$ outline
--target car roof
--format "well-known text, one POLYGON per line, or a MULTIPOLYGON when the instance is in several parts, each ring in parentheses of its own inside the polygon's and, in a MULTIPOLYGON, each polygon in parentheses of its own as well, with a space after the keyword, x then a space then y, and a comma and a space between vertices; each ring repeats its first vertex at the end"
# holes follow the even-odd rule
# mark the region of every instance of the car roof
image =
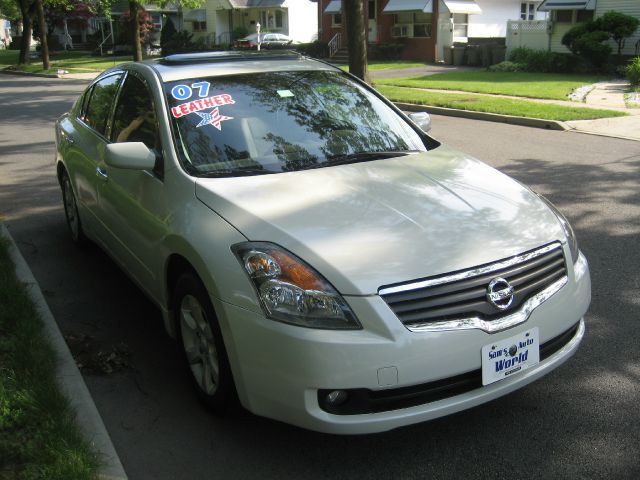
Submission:
POLYGON ((219 76, 237 74, 247 74, 274 71, 303 71, 320 70, 335 71, 339 68, 322 61, 312 59, 292 51, 268 52, 254 52, 223 51, 219 52, 205 52, 169 55, 163 58, 144 62, 158 73, 163 82, 167 82, 191 78, 219 76))

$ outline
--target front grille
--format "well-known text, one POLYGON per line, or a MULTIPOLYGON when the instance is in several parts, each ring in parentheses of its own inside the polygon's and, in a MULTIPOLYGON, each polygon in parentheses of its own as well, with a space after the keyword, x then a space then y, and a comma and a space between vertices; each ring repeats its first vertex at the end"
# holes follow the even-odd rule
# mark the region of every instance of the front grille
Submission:
MULTIPOLYGON (((382 412, 422 405, 451 397, 482 388, 482 370, 478 369, 463 374, 423 384, 382 390, 356 389, 345 390, 348 400, 338 406, 329 404, 326 400, 327 394, 333 390, 318 390, 318 401, 321 408, 326 412, 339 415, 350 415, 382 412)), ((550 357, 566 345, 577 335, 580 324, 578 323, 568 330, 540 345, 539 357, 541 362, 550 357)))
POLYGON ((479 266, 472 269, 414 281, 403 284, 381 287, 379 291, 380 295, 404 325, 410 328, 417 325, 456 321, 473 318, 489 322, 518 310, 528 300, 567 276, 566 264, 561 246, 556 242, 535 250, 489 264, 479 266), (489 283, 496 278, 503 278, 514 288, 513 299, 508 308, 500 309, 488 300, 487 293, 489 283))

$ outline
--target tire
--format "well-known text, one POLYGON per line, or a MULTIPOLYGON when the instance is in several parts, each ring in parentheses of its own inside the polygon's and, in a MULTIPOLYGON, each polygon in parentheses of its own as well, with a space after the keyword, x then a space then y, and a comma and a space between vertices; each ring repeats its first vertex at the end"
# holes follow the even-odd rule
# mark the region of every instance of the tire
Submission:
POLYGON ((69 176, 66 171, 63 171, 61 177, 61 187, 66 221, 73 242, 76 246, 81 247, 85 246, 87 242, 87 238, 84 233, 78 211, 76 199, 69 176))
POLYGON ((206 289, 200 280, 194 273, 189 272, 179 276, 173 296, 173 307, 178 335, 186 363, 195 389, 201 401, 212 411, 219 414, 230 412, 238 406, 237 394, 219 324, 206 289))

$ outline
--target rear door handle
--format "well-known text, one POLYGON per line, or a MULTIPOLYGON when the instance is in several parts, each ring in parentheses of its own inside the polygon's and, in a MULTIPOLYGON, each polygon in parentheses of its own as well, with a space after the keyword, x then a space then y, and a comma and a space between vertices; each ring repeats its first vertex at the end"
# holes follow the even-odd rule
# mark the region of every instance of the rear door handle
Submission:
POLYGON ((107 181, 108 179, 108 174, 107 170, 100 166, 99 165, 96 169, 96 173, 98 177, 100 177, 103 181, 107 181))

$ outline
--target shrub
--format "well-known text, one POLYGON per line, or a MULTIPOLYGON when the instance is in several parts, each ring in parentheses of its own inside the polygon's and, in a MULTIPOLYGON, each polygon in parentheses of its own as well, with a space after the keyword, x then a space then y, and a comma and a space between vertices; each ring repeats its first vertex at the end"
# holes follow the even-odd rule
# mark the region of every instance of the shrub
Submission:
POLYGON ((176 53, 180 53, 184 52, 193 51, 195 45, 192 40, 193 34, 185 30, 174 33, 170 39, 165 41, 165 43, 162 47, 162 54, 163 56, 176 53))
POLYGON ((611 53, 611 47, 603 42, 609 39, 609 34, 601 30, 597 30, 597 25, 593 22, 588 22, 572 28, 562 37, 562 43, 570 49, 573 53, 582 57, 589 61, 594 67, 601 68, 611 53))
POLYGON ((559 53, 542 50, 535 50, 524 47, 513 49, 509 57, 509 61, 517 64, 521 67, 520 71, 547 73, 572 73, 581 72, 586 70, 584 63, 577 55, 559 53))
POLYGON ((633 58, 629 64, 626 68, 626 77, 630 82, 632 86, 636 87, 640 87, 640 56, 636 56, 638 57, 633 58))
POLYGON ((305 55, 312 57, 319 58, 325 58, 328 54, 328 46, 327 42, 316 40, 316 41, 309 43, 300 44, 296 46, 296 50, 305 55))
POLYGON ((488 70, 492 72, 517 72, 526 71, 523 64, 511 61, 504 61, 497 64, 488 67, 488 70))
POLYGON ((172 20, 167 16, 167 20, 161 31, 160 39, 160 43, 163 55, 167 53, 165 51, 168 43, 171 42, 172 38, 176 35, 177 31, 172 20))
POLYGON ((510 61, 520 65, 524 71, 533 72, 549 72, 553 70, 553 63, 555 54, 552 52, 541 50, 535 50, 522 47, 513 50, 509 57, 510 61))
POLYGON ((401 58, 401 54, 404 47, 404 45, 399 43, 381 43, 376 46, 378 55, 381 60, 398 60, 401 58))
POLYGON ((248 36, 249 32, 248 28, 243 26, 237 26, 239 27, 234 28, 232 32, 232 40, 235 40, 243 38, 247 36, 248 36))

